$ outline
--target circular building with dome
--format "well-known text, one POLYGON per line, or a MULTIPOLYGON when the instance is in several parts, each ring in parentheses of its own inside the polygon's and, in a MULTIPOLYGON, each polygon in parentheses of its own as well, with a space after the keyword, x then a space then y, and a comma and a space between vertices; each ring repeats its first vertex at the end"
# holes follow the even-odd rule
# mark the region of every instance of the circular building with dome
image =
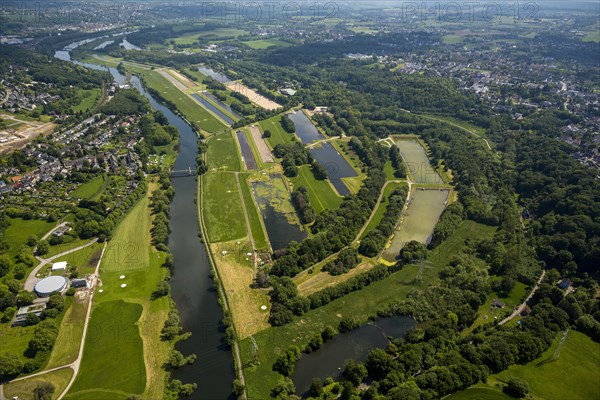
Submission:
POLYGON ((34 291, 41 297, 48 297, 52 294, 58 292, 62 292, 67 286, 67 279, 62 276, 49 276, 39 281, 34 287, 34 291))

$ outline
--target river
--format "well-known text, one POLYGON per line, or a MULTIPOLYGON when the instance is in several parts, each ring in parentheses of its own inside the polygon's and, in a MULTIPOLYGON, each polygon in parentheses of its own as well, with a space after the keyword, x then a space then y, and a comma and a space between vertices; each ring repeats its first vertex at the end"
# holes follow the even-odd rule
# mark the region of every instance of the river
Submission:
MULTIPOLYGON (((184 366, 172 373, 172 378, 180 380, 185 383, 197 382, 198 387, 189 398, 201 400, 234 399, 231 390, 235 374, 232 352, 224 339, 224 328, 221 322, 223 314, 218 302, 218 296, 210 276, 211 266, 204 247, 199 240, 199 228, 195 202, 197 190, 196 178, 192 176, 173 179, 175 195, 171 204, 169 246, 174 258, 174 272, 170 282, 172 296, 179 312, 184 332, 192 332, 192 337, 177 344, 176 348, 185 355, 195 353, 198 357, 194 364, 184 366)), ((162 112, 171 124, 179 129, 179 152, 174 166, 174 170, 185 170, 189 167, 196 169, 197 143, 197 136, 191 127, 180 117, 154 99, 143 87, 139 79, 133 75, 131 82, 149 101, 153 108, 162 112)), ((69 51, 78 46, 71 44, 55 54, 57 58, 73 62, 96 70, 107 70, 99 65, 83 63, 71 60, 69 51)), ((126 78, 115 69, 110 67, 110 72, 117 83, 123 84, 126 78)))

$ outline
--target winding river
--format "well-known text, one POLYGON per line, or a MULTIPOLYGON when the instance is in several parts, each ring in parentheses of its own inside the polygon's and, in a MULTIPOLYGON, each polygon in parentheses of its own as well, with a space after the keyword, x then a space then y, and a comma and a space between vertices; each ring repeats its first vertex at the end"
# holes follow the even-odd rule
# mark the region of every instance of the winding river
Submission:
MULTIPOLYGON (((171 204, 169 247, 174 257, 174 272, 170 282, 172 296, 177 306, 184 332, 192 332, 192 337, 177 344, 176 348, 185 355, 195 353, 198 358, 194 364, 185 366, 173 372, 172 377, 186 383, 196 382, 198 387, 189 399, 235 399, 231 392, 232 383, 235 378, 233 357, 229 347, 224 341, 224 328, 221 322, 223 314, 218 302, 218 296, 210 276, 211 266, 205 250, 199 240, 199 228, 195 202, 197 190, 196 178, 192 176, 173 179, 175 195, 171 204)), ((143 87, 137 76, 131 76, 131 84, 147 98, 154 109, 161 111, 172 125, 178 128, 180 134, 179 143, 179 150, 174 169, 179 170, 195 169, 198 138, 192 128, 180 117, 154 99, 143 87)), ((71 60, 69 51, 78 46, 76 42, 55 53, 55 57, 81 65, 92 69, 106 71, 106 67, 71 60)), ((116 83, 125 84, 126 77, 113 68, 108 68, 116 83)))

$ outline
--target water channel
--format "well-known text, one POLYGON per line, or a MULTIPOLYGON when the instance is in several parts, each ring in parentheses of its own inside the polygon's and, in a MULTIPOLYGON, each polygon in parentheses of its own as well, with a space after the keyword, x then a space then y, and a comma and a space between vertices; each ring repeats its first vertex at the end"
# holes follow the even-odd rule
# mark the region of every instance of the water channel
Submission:
MULTIPOLYGON (((192 332, 192 337, 177 344, 176 348, 185 355, 195 353, 198 358, 194 364, 185 366, 173 372, 172 377, 187 383, 197 382, 198 387, 189 399, 234 399, 231 390, 235 374, 232 354, 224 339, 224 328, 221 323, 223 314, 218 302, 218 294, 214 288, 210 273, 211 268, 205 249, 200 242, 198 221, 195 202, 197 190, 195 176, 173 179, 175 195, 171 204, 169 246, 174 258, 174 272, 170 283, 172 296, 177 306, 184 332, 192 332)), ((131 84, 147 98, 154 109, 161 111, 172 125, 178 128, 180 134, 179 152, 174 166, 175 170, 195 169, 197 150, 197 136, 193 130, 185 121, 170 110, 156 101, 143 87, 137 76, 131 76, 131 84)), ((71 44, 61 51, 56 52, 55 57, 81 65, 92 69, 106 71, 105 67, 71 60, 69 50, 78 46, 71 44)), ((125 84, 126 77, 113 68, 108 68, 116 83, 125 84)))

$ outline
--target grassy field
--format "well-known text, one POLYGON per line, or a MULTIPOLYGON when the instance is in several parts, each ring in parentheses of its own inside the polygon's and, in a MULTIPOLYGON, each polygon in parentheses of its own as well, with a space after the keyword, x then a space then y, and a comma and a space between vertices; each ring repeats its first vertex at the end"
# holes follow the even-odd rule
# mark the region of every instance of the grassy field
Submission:
MULTIPOLYGON (((124 399, 131 393, 142 394, 142 398, 162 398, 166 373, 162 368, 170 348, 169 344, 160 340, 159 331, 167 317, 169 306, 166 296, 153 301, 149 299, 158 282, 164 278, 166 271, 161 266, 166 255, 150 247, 150 226, 149 191, 148 196, 139 201, 130 211, 116 229, 101 264, 101 292, 96 290, 93 309, 80 373, 74 386, 69 393, 68 399, 96 399, 101 398, 124 399)), ((97 260, 97 250, 90 259, 97 260)), ((150 183, 151 190, 156 187, 156 183, 150 183)))
POLYGON ((291 46, 291 44, 276 38, 272 38, 270 39, 265 39, 246 41, 241 42, 253 49, 263 49, 276 46, 281 47, 287 47, 291 46))
POLYGON ((390 183, 385 187, 383 196, 374 215, 369 224, 361 236, 360 240, 370 231, 376 227, 382 219, 389 203, 389 197, 393 192, 396 189, 403 186, 406 186, 406 183, 397 183, 393 182, 395 183, 390 183))
POLYGON ((283 144, 291 142, 294 136, 288 133, 284 130, 279 122, 281 118, 281 114, 275 116, 265 120, 259 122, 262 132, 266 130, 270 130, 272 137, 265 139, 272 149, 278 144, 283 144))
POLYGON ((197 123, 203 130, 209 133, 215 133, 223 130, 227 127, 215 117, 186 94, 182 92, 170 82, 156 71, 139 69, 136 69, 136 73, 143 75, 146 84, 150 87, 156 90, 166 99, 174 103, 177 108, 185 117, 189 121, 193 123, 197 123))
POLYGON ((468 389, 451 395, 445 398, 445 400, 510 400, 515 398, 509 396, 498 390, 487 387, 475 386, 468 389))
POLYGON ((529 386, 530 392, 527 398, 533 400, 565 399, 574 400, 600 399, 600 381, 598 381, 597 369, 600 364, 600 344, 594 342, 587 336, 574 330, 570 330, 561 348, 557 350, 563 333, 559 333, 552 346, 538 359, 525 365, 514 365, 499 374, 489 376, 487 384, 478 384, 466 390, 447 397, 448 400, 478 399, 491 400, 507 400, 512 398, 501 392, 503 386, 510 378, 515 377, 525 380, 529 386))
POLYGON ((60 326, 60 331, 46 368, 49 369, 54 368, 72 363, 77 357, 81 341, 83 329, 83 322, 86 314, 87 306, 87 301, 78 301, 75 298, 66 312, 60 326))
POLYGON ((293 279, 296 284, 301 295, 306 296, 330 286, 334 286, 347 280, 359 274, 368 271, 377 264, 371 259, 369 259, 346 273, 337 276, 333 276, 327 272, 322 271, 318 272, 322 265, 314 268, 314 272, 311 273, 307 270, 303 271, 295 277, 293 279))
POLYGON ((243 210, 234 174, 228 173, 209 173, 202 176, 203 188, 203 200, 202 209, 209 238, 212 243, 219 242, 224 242, 247 237, 246 227, 243 210))
POLYGON ((61 257, 59 261, 66 261, 70 266, 74 266, 78 269, 80 276, 94 272, 95 267, 101 251, 103 244, 99 243, 96 243, 77 251, 61 257))
MULTIPOLYGON (((280 327, 270 328, 253 335, 259 347, 260 365, 246 368, 245 373, 249 399, 268 398, 270 390, 282 377, 271 370, 272 366, 279 354, 293 344, 301 348, 306 345, 312 336, 328 325, 336 327, 343 316, 351 316, 364 321, 384 305, 403 298, 413 289, 425 287, 435 281, 441 268, 452 258, 462 250, 466 238, 483 238, 491 236, 495 229, 470 221, 465 221, 448 239, 429 254, 427 267, 421 269, 417 266, 411 265, 381 281, 376 282, 358 292, 355 292, 296 318, 290 324, 280 327)), ((247 362, 252 359, 252 348, 250 340, 242 340, 241 347, 243 361, 247 362)))
POLYGON ((75 113, 80 112, 85 112, 94 108, 94 107, 98 102, 100 98, 101 94, 101 89, 97 88, 92 89, 79 89, 77 93, 78 96, 81 96, 82 100, 78 105, 71 107, 75 113))
POLYGON ((143 307, 139 304, 120 301, 111 301, 102 303, 94 307, 89 329, 88 337, 80 372, 67 398, 77 398, 77 392, 94 388, 120 392, 141 394, 144 390, 146 379, 142 339, 139 332, 139 328, 136 324, 141 315, 143 307))
POLYGON ((44 220, 32 219, 34 220, 24 220, 20 218, 9 218, 10 224, 4 233, 6 241, 9 245, 8 254, 15 257, 19 252, 20 247, 24 244, 26 244, 27 239, 30 235, 34 235, 40 238, 54 227, 56 223, 50 223, 44 220))
POLYGON ((254 201, 251 192, 248 182, 240 176, 240 184, 245 205, 252 232, 252 235, 256 249, 260 250, 270 248, 263 224, 262 219, 258 211, 257 206, 254 201))
POLYGON ((339 196, 328 180, 319 180, 315 179, 310 166, 306 165, 298 167, 298 175, 291 180, 295 189, 303 186, 308 189, 310 201, 316 212, 320 213, 322 211, 328 209, 337 209, 343 200, 342 196, 339 196))
POLYGON ((252 251, 247 240, 239 245, 235 242, 214 244, 211 245, 211 250, 214 255, 220 277, 225 287, 228 302, 238 336, 244 338, 270 327, 267 321, 269 314, 268 310, 260 310, 261 305, 269 305, 269 299, 266 291, 249 287, 254 281, 254 271, 252 263, 246 253, 252 251), (225 255, 221 254, 224 249, 232 249, 225 255))
POLYGON ((71 194, 72 197, 87 199, 91 199, 95 197, 101 190, 105 185, 105 175, 101 175, 93 178, 89 181, 81 185, 75 190, 71 194))
POLYGON ((44 382, 48 382, 55 386, 55 391, 51 398, 56 399, 64 389, 68 383, 73 373, 71 367, 58 370, 40 376, 11 383, 4 386, 4 395, 10 399, 18 397, 21 400, 34 400, 33 391, 37 385, 44 382))
POLYGON ((241 171, 242 166, 238 152, 237 146, 234 140, 232 132, 227 132, 225 133, 216 135, 208 141, 208 147, 206 155, 207 164, 210 171, 218 170, 233 171, 241 171))
MULTIPOLYGON (((54 256, 73 249, 86 244, 90 242, 90 239, 76 239, 67 243, 63 243, 55 245, 49 245, 48 253, 43 256, 46 258, 52 257, 54 256)), ((67 261, 61 258, 54 261, 67 261)), ((68 255, 64 256, 67 257, 68 255)))
MULTIPOLYGON (((479 309, 477 313, 477 319, 466 332, 470 332, 477 327, 496 320, 500 321, 511 313, 514 307, 518 306, 525 299, 528 286, 518 281, 513 289, 507 297, 503 297, 496 293, 490 293, 486 301, 479 309), (505 303, 505 308, 492 308, 491 304, 495 298, 505 303)), ((495 276, 489 279, 496 279, 495 276)), ((514 318, 517 320, 520 318, 514 318)))
POLYGON ((167 41, 174 40, 176 44, 191 44, 198 41, 200 39, 205 40, 214 38, 215 39, 226 38, 232 36, 236 37, 242 35, 247 34, 247 32, 243 30, 232 28, 216 28, 218 29, 207 30, 203 30, 192 32, 188 32, 181 35, 173 38, 169 38, 167 41))

